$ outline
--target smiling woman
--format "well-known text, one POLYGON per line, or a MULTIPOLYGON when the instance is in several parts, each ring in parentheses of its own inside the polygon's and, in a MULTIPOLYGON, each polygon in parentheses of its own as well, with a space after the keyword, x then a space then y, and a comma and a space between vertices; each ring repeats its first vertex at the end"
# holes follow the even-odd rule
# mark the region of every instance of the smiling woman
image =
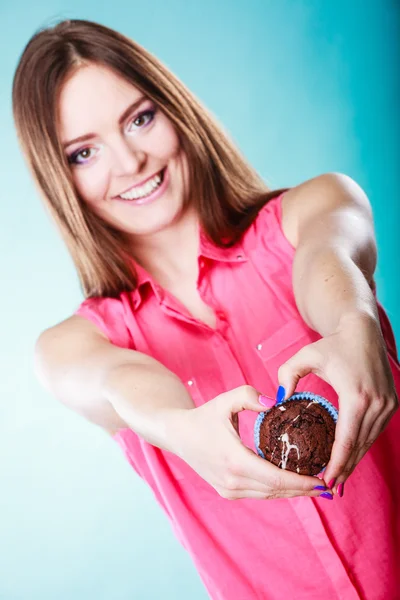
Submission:
MULTIPOLYGON (((45 387, 60 401, 112 435, 135 470, 151 488, 184 547, 188 550, 212 599, 310 600, 314 598, 357 600, 395 600, 399 584, 399 539, 400 473, 399 422, 397 392, 400 388, 400 367, 391 325, 372 285, 377 253, 370 201, 358 185, 346 175, 324 174, 288 190, 270 190, 195 96, 150 53, 118 33, 92 22, 73 20, 35 34, 26 47, 14 76, 13 105, 18 135, 32 172, 74 259, 85 297, 73 315, 40 334, 35 351, 36 373, 45 387), (296 388, 323 396, 339 410, 333 447, 326 469, 318 478, 282 469, 257 455, 253 435, 257 414, 273 404, 278 380, 280 400, 292 395, 296 388), (274 560, 265 560, 267 547, 274 560)), ((288 452, 296 446, 287 438, 288 452)))
POLYGON ((137 244, 138 236, 153 234, 178 221, 184 207, 184 183, 187 179, 187 165, 178 136, 171 122, 158 107, 129 82, 103 66, 90 64, 79 69, 61 87, 59 99, 59 130, 63 146, 68 149, 67 159, 71 166, 71 174, 75 188, 81 199, 93 212, 120 232, 130 235, 130 248, 137 244), (155 199, 159 200, 156 210, 146 208, 155 199), (103 102, 97 101, 100 96, 103 102), (85 97, 85 103, 80 102, 85 97))
POLYGON ((200 221, 211 240, 222 246, 234 243, 268 199, 277 196, 281 190, 270 192, 268 187, 227 138, 211 115, 176 76, 155 57, 134 41, 99 24, 76 20, 62 22, 33 36, 26 48, 15 74, 13 89, 13 111, 19 139, 44 200, 59 228, 75 263, 85 296, 117 296, 121 291, 135 289, 137 280, 136 269, 132 262, 135 234, 146 235, 169 224, 175 224, 187 207, 196 207, 200 221), (159 200, 157 211, 149 211, 147 202, 122 203, 120 195, 160 173, 165 174, 162 188, 150 200, 159 200))

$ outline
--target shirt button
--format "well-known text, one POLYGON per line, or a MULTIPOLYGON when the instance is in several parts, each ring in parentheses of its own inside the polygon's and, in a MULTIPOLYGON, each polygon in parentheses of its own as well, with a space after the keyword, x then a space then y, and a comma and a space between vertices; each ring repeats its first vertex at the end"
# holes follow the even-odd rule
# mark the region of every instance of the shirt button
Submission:
POLYGON ((243 255, 240 254, 236 256, 237 260, 242 260, 243 259, 243 255))
POLYGON ((193 384, 193 380, 190 380, 186 383, 190 386, 194 385, 193 384))
POLYGON ((259 352, 262 348, 262 344, 261 343, 257 345, 257 350, 259 350, 259 352))

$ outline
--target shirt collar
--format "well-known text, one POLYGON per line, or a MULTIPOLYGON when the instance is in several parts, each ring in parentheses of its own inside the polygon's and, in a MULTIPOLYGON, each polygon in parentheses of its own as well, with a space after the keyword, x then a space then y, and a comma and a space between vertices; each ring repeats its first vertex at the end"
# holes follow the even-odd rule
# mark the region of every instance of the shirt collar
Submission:
MULTIPOLYGON (((210 240, 206 236, 200 227, 199 238, 199 248, 198 261, 201 262, 202 258, 206 258, 216 262, 221 262, 240 263, 247 262, 248 259, 240 242, 229 248, 223 248, 216 245, 210 240)), ((161 286, 157 284, 152 277, 141 265, 134 261, 134 264, 137 275, 137 287, 132 293, 134 310, 139 307, 143 299, 143 294, 146 284, 150 285, 160 303, 163 297, 163 292, 161 286)))
POLYGON ((216 245, 210 240, 206 236, 202 230, 200 230, 200 242, 199 257, 204 257, 209 258, 215 261, 230 262, 243 262, 247 261, 247 258, 241 243, 237 243, 233 246, 229 248, 223 248, 216 245))

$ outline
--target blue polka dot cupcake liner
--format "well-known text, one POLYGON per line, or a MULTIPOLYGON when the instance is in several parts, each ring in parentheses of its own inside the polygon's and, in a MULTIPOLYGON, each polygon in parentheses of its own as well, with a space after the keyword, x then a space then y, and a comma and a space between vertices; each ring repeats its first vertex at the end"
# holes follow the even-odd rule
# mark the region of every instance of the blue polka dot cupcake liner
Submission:
MULTIPOLYGON (((285 400, 276 403, 274 406, 278 406, 295 400, 307 400, 311 402, 317 402, 324 407, 331 416, 336 424, 337 423, 338 417, 338 409, 323 397, 311 392, 297 392, 285 400)), ((254 427, 254 441, 255 447, 259 456, 265 459, 264 453, 259 449, 260 441, 260 428, 264 418, 271 409, 269 409, 258 414, 254 427)))

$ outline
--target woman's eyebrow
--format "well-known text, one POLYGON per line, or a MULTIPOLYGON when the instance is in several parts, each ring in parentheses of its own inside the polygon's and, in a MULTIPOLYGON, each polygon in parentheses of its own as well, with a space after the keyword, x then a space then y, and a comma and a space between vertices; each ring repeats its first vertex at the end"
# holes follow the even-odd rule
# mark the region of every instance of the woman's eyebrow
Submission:
MULTIPOLYGON (((132 112, 146 100, 146 96, 142 95, 125 109, 118 121, 119 125, 126 119, 128 115, 132 112)), ((74 144, 74 143, 82 141, 86 141, 94 137, 96 137, 96 133, 88 133, 81 136, 75 138, 67 142, 63 143, 63 147, 64 149, 70 145, 74 144)))

